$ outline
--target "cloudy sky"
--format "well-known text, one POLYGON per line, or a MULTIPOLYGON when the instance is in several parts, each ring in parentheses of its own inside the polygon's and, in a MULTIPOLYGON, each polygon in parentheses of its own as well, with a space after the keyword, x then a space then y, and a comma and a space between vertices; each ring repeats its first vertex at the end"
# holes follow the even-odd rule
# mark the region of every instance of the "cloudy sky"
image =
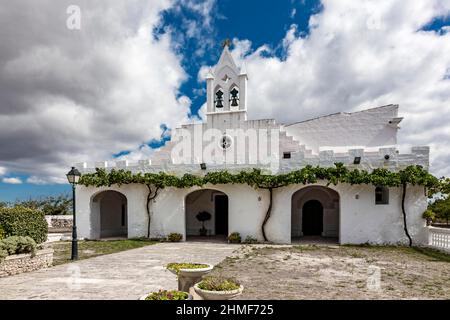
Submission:
POLYGON ((274 118, 281 122, 289 122, 341 111, 353 111, 389 104, 400 104, 400 114, 405 117, 399 137, 403 149, 413 145, 430 145, 432 149, 432 173, 450 176, 450 0, 339 0, 295 0, 273 1, 203 0, 16 0, 0 2, 0 201, 66 192, 65 174, 72 163, 113 159, 119 157, 145 158, 170 137, 170 129, 201 115, 205 99, 203 76, 207 67, 215 64, 221 52, 220 42, 226 38, 233 39, 233 54, 239 63, 246 62, 249 78, 249 118, 274 118), (80 8, 80 26, 76 22, 76 12, 71 4, 80 8))

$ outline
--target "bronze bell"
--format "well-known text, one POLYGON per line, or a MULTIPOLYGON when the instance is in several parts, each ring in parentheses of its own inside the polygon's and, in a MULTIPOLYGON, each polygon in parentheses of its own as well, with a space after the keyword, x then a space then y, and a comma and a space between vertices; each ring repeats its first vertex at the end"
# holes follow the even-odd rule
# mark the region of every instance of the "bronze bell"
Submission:
POLYGON ((231 104, 232 107, 237 107, 239 106, 238 101, 239 100, 238 95, 239 92, 238 92, 235 87, 230 93, 231 95, 231 100, 230 98, 231 104))
POLYGON ((217 93, 216 91, 216 101, 215 99, 216 104, 216 108, 223 108, 223 93, 222 91, 218 91, 217 93))

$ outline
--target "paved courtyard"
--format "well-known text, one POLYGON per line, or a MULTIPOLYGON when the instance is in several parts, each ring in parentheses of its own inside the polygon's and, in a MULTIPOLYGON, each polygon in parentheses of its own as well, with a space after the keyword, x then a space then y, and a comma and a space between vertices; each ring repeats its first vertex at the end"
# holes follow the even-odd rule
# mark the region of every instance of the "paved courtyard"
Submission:
POLYGON ((165 269, 165 265, 171 262, 193 262, 217 264, 230 255, 240 247, 221 243, 188 242, 186 243, 163 243, 109 255, 102 256, 72 263, 58 266, 52 268, 0 279, 0 299, 30 299, 71 300, 116 299, 135 300, 144 294, 162 289, 177 289, 177 277, 165 269))

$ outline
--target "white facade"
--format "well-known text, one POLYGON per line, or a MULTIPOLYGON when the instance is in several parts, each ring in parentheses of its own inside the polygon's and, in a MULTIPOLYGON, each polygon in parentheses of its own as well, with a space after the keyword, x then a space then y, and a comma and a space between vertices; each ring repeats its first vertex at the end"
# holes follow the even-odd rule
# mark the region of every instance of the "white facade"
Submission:
MULTIPOLYGON (((172 140, 156 153, 152 159, 131 163, 123 161, 76 165, 83 173, 93 172, 96 167, 125 169, 134 172, 166 172, 178 175, 189 173, 201 175, 213 170, 227 170, 233 172, 255 168, 260 168, 274 174, 296 170, 308 165, 332 166, 339 161, 349 167, 369 170, 380 167, 396 170, 415 164, 429 167, 429 147, 414 147, 409 154, 399 154, 397 146, 398 125, 402 119, 398 117, 398 105, 391 105, 349 114, 341 113, 292 124, 277 124, 275 120, 247 120, 247 73, 236 66, 226 46, 218 64, 207 76, 207 108, 206 123, 185 125, 176 130, 172 140), (255 147, 266 146, 265 154, 255 147), (360 164, 355 164, 355 157, 360 158, 360 164)), ((401 190, 391 187, 387 204, 376 204, 375 186, 347 185, 327 186, 319 184, 313 186, 295 185, 274 190, 272 213, 265 230, 269 240, 276 243, 291 243, 292 239, 309 234, 337 239, 342 244, 394 244, 406 242, 401 207, 401 190)), ((267 190, 258 190, 245 185, 211 185, 203 188, 179 189, 170 188, 162 190, 151 206, 151 237, 160 238, 174 232, 187 236, 196 235, 202 224, 194 218, 201 211, 210 212, 213 218, 205 223, 209 235, 239 232, 244 240, 248 236, 263 240, 261 227, 269 205, 269 194, 267 190)), ((78 187, 76 201, 79 236, 92 239, 122 234, 131 238, 147 236, 148 217, 146 208, 147 188, 141 185, 126 185, 108 188, 78 187), (98 200, 113 197, 114 201, 98 200), (120 192, 121 196, 113 195, 112 191, 120 192)), ((423 187, 408 187, 406 202, 408 228, 415 243, 426 242, 426 232, 422 214, 428 204, 423 187)))

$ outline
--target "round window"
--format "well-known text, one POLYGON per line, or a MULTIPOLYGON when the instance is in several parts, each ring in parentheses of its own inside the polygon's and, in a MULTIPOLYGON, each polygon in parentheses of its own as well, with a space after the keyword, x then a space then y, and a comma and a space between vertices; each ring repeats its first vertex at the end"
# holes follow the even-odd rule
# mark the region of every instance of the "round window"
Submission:
POLYGON ((220 146, 223 150, 227 150, 228 149, 232 146, 233 142, 233 140, 230 136, 226 135, 224 135, 220 140, 220 146))

